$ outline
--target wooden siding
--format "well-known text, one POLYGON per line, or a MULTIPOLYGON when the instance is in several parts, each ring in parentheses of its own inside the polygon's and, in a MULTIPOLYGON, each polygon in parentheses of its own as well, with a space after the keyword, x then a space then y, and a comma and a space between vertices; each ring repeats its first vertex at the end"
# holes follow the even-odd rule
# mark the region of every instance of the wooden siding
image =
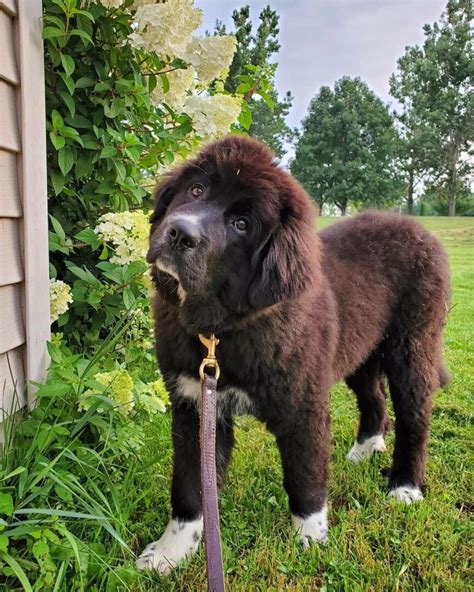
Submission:
POLYGON ((16 107, 16 102, 15 87, 1 79, 0 82, 0 148, 16 152, 20 152, 20 138, 16 107))
POLYGON ((25 334, 22 316, 21 303, 21 292, 19 283, 0 287, 0 354, 5 353, 21 345, 25 342, 25 334))
POLYGON ((41 33, 42 23, 42 0, 0 0, 0 408, 7 412, 12 411, 13 402, 23 405, 26 384, 30 403, 34 392, 27 381, 39 382, 44 379, 48 362, 46 343, 49 337, 49 301, 46 161, 43 49, 41 33))
POLYGON ((0 150, 0 217, 22 217, 22 212, 18 173, 18 156, 14 153, 0 150))
POLYGON ((7 14, 10 16, 16 16, 17 14, 17 4, 16 0, 0 0, 0 10, 2 10, 7 14))
POLYGON ((19 221, 13 218, 0 218, 0 286, 21 282, 24 278, 19 239, 19 221))
POLYGON ((0 355, 0 419, 2 412, 9 415, 16 411, 25 404, 25 375, 23 361, 23 347, 19 347, 8 352, 0 355))
MULTIPOLYGON (((49 360, 46 343, 50 336, 48 229, 46 151, 46 138, 43 43, 42 34, 42 0, 21 0, 18 7, 19 37, 20 88, 22 153, 21 158, 21 193, 23 197, 23 257, 25 268, 25 279, 23 296, 25 329, 27 342, 25 361, 25 369, 28 380, 39 382, 44 381, 49 360)), ((33 389, 28 390, 29 400, 32 404, 33 389)))
POLYGON ((0 78, 5 80, 13 84, 18 84, 19 80, 14 48, 13 18, 1 10, 0 11, 0 78))

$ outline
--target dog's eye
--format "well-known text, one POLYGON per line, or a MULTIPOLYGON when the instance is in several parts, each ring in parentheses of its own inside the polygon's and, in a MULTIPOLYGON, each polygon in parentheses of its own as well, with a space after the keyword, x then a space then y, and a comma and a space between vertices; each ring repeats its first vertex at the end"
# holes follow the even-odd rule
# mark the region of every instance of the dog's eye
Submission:
POLYGON ((200 185, 196 184, 191 187, 191 193, 193 196, 193 197, 197 198, 201 197, 204 191, 204 189, 202 185, 200 185))
POLYGON ((248 228, 248 223, 247 219, 243 218, 240 218, 233 221, 233 225, 237 231, 242 232, 246 232, 248 228))

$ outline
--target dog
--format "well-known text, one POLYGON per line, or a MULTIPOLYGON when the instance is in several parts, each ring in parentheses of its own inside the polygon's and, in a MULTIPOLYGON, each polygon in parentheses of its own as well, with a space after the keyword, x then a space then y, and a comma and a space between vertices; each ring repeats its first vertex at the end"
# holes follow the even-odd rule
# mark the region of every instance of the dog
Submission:
POLYGON ((235 415, 250 414, 261 420, 275 437, 279 449, 293 527, 304 547, 328 537, 327 486, 330 434, 328 403, 330 388, 342 378, 355 393, 360 414, 359 432, 347 458, 355 463, 385 449, 384 437, 388 423, 383 384, 387 380, 395 412, 395 446, 388 478, 388 495, 407 504, 421 499, 433 392, 448 380, 442 353, 442 335, 450 300, 448 257, 439 242, 411 218, 369 210, 316 233, 315 214, 310 198, 292 176, 280 167, 266 146, 245 136, 233 135, 204 147, 199 155, 166 176, 157 187, 155 208, 152 215, 148 257, 156 290, 154 306, 158 363, 171 396, 174 463, 171 492, 172 517, 161 539, 147 546, 136 562, 138 567, 166 573, 197 550, 203 531, 200 484, 198 368, 206 352, 197 335, 214 333, 221 340, 216 352, 220 366, 216 447, 218 482, 222 485, 234 442, 232 422, 235 415))

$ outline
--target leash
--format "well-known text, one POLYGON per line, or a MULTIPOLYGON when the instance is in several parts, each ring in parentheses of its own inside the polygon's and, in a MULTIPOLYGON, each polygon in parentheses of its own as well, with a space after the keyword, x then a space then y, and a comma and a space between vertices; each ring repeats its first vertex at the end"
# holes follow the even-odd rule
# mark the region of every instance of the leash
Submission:
POLYGON ((217 396, 217 383, 220 373, 220 369, 215 354, 215 350, 219 341, 212 333, 209 338, 200 334, 199 338, 201 342, 208 350, 207 356, 203 359, 199 369, 201 384, 200 429, 201 491, 202 495, 204 534, 208 588, 208 592, 224 592, 225 588, 222 557, 219 518, 216 465, 216 418, 217 396), (214 368, 214 376, 206 372, 206 368, 214 368))

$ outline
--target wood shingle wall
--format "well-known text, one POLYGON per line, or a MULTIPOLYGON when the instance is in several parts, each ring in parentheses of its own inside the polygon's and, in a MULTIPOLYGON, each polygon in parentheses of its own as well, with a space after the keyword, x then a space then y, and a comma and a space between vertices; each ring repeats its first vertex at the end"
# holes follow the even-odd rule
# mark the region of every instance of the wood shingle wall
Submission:
POLYGON ((41 33, 41 0, 0 0, 0 408, 10 414, 16 404, 25 404, 24 394, 27 381, 40 381, 44 378, 47 363, 46 342, 49 337, 49 299, 46 174, 43 57, 41 33))

